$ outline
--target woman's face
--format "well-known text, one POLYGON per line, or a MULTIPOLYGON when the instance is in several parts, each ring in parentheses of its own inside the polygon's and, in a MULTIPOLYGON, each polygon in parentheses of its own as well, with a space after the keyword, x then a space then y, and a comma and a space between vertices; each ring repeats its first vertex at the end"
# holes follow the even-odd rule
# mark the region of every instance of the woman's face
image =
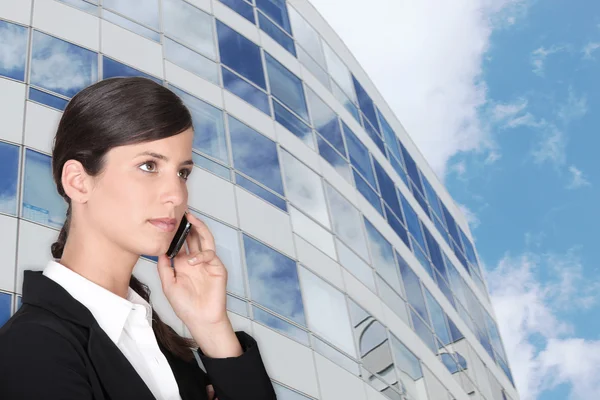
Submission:
POLYGON ((187 208, 188 196, 186 180, 193 168, 192 155, 193 131, 191 128, 179 134, 155 141, 112 148, 107 154, 103 172, 95 178, 92 193, 88 201, 88 210, 91 224, 101 230, 101 235, 125 250, 133 253, 156 256, 166 252, 184 213, 187 208))

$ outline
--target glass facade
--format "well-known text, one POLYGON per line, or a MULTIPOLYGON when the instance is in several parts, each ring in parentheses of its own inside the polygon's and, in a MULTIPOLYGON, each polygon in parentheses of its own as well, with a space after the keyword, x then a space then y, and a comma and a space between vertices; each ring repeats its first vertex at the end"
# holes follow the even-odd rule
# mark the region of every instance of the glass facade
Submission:
MULTIPOLYGON (((161 48, 162 59, 154 64, 145 58, 135 62, 99 52, 76 34, 66 35, 38 29, 0 14, 0 84, 23 89, 26 122, 38 108, 59 115, 74 94, 100 79, 118 76, 142 76, 159 82, 179 95, 192 113, 195 129, 193 148, 195 166, 224 184, 238 188, 264 203, 265 215, 276 213, 289 220, 289 240, 268 235, 270 221, 243 229, 213 210, 190 204, 193 211, 208 224, 217 242, 217 252, 229 270, 227 306, 231 313, 268 329, 290 343, 329 360, 348 377, 380 393, 381 399, 448 400, 458 397, 457 391, 466 392, 471 398, 491 400, 517 397, 502 341, 492 311, 475 248, 449 197, 400 133, 401 127, 394 115, 381 110, 380 97, 371 83, 359 80, 353 63, 314 26, 320 26, 284 0, 218 0, 232 12, 220 19, 196 2, 179 0, 102 0, 61 0, 54 9, 59 12, 67 7, 84 16, 102 19, 142 41, 161 48), (214 87, 238 100, 240 107, 230 109, 197 88, 214 87), (186 71, 184 76, 163 67, 168 62, 186 71), (276 135, 265 127, 264 118, 275 128, 276 135), (261 33, 271 39, 260 46, 261 33), (383 306, 393 315, 375 311, 383 306)), ((43 133, 0 130, 0 227, 11 219, 57 234, 64 221, 66 205, 55 189, 51 174, 49 150, 27 136, 43 133)), ((318 398, 320 391, 310 385, 298 386, 282 372, 274 382, 280 399, 318 398)), ((21 287, 0 291, 0 325, 18 308, 21 287)), ((3 105, 17 100, 14 89, 0 94, 3 105)), ((10 271, 18 274, 18 265, 2 265, 10 271)), ((17 246, 26 246, 27 237, 18 237, 17 246)), ((0 282, 0 288, 15 287, 13 282, 0 282)), ((318 373, 311 361, 308 373, 318 373)))

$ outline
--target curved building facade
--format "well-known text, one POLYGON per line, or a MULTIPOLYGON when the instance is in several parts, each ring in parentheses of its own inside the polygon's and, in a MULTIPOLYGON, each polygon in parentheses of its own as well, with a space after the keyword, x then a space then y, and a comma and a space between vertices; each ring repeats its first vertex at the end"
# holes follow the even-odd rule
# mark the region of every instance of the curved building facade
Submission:
MULTIPOLYGON (((229 270, 228 309, 234 327, 255 336, 280 399, 433 400, 518 400, 473 241, 464 216, 436 177, 378 91, 339 38, 306 0, 0 0, 0 253, 5 257, 0 267, 0 325, 19 308, 23 269, 42 269, 51 256, 50 247, 65 219, 66 205, 56 192, 51 173, 51 142, 62 111, 73 94, 96 81, 110 77, 140 75, 160 82, 180 95, 193 114, 195 129, 194 152, 195 171, 188 182, 191 209, 208 224, 216 239, 219 255, 229 270)), ((153 258, 141 257, 134 273, 151 287, 153 307, 181 334, 189 334, 163 297, 153 258)))

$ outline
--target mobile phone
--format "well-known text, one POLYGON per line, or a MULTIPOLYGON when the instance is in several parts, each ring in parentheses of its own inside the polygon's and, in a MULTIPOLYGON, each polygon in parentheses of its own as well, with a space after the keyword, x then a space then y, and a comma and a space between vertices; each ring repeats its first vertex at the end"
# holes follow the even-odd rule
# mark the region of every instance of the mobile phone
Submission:
POLYGON ((185 242, 188 235, 191 229, 192 225, 187 219, 185 213, 178 228, 172 241, 166 254, 171 259, 175 257, 178 253, 185 242))

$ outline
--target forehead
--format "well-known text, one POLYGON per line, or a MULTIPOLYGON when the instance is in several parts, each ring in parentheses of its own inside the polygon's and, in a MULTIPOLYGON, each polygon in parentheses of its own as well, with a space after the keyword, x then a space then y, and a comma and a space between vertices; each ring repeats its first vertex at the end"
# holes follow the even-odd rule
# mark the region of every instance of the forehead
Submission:
POLYGON ((120 146, 111 149, 109 153, 111 158, 127 158, 136 157, 139 153, 149 152, 161 154, 178 161, 182 158, 189 158, 192 151, 193 135, 193 131, 191 128, 183 132, 169 137, 156 140, 120 146))

